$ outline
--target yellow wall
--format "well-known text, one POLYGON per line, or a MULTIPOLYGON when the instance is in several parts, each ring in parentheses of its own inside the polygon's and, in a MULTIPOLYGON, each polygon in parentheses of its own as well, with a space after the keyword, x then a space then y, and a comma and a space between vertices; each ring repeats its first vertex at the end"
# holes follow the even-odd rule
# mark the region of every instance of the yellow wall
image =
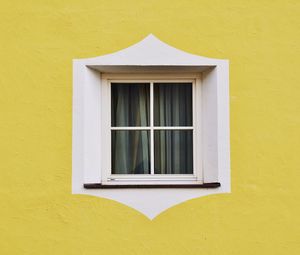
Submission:
POLYGON ((201 0, 185 1, 176 0, 142 1, 95 1, 44 0, 8 1, 0 0, 0 161, 0 254, 136 254, 140 255, 155 254, 210 254, 214 255, 225 254, 300 254, 299 214, 300 144, 300 119, 299 24, 300 0, 263 1, 201 0), (72 59, 92 57, 116 51, 139 41, 151 32, 162 40, 180 49, 204 56, 230 59, 232 193, 205 197, 192 200, 171 208, 151 221, 137 211, 113 201, 89 196, 71 195, 71 165, 72 59))

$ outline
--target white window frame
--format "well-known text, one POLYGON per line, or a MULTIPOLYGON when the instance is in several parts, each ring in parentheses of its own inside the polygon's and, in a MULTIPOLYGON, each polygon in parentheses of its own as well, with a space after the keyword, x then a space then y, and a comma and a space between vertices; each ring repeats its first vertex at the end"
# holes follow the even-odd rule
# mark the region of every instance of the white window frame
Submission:
MULTIPOLYGON (((73 60, 73 116, 72 161, 72 193, 90 195, 114 200, 129 206, 143 213, 151 219, 163 211, 170 207, 190 199, 212 194, 229 193, 231 188, 230 175, 230 143, 229 120, 229 64, 228 60, 208 58, 187 53, 177 49, 159 40, 154 35, 150 35, 138 43, 115 53, 92 58, 73 60), (103 137, 102 132, 110 129, 110 123, 102 120, 102 113, 107 111, 102 105, 109 105, 110 96, 100 89, 109 75, 116 79, 132 79, 132 73, 136 79, 144 79, 145 74, 151 75, 151 79, 192 79, 195 74, 201 83, 201 90, 198 96, 201 103, 201 146, 202 184, 180 184, 180 188, 174 183, 170 186, 150 188, 140 185, 123 185, 124 188, 117 189, 117 185, 102 185, 101 161, 110 156, 106 140, 111 137, 103 137), (136 187, 142 188, 137 191, 136 187)), ((160 182, 154 179, 152 184, 160 182)))
MULTIPOLYGON (((150 123, 149 127, 110 127, 109 130, 105 128, 102 128, 101 137, 106 140, 102 144, 102 151, 106 150, 107 154, 101 162, 101 168, 102 172, 101 179, 101 185, 170 185, 177 184, 175 185, 203 184, 203 173, 201 157, 201 74, 189 74, 189 78, 185 75, 177 74, 176 79, 174 79, 174 74, 140 74, 138 77, 134 74, 105 74, 102 76, 101 89, 101 94, 111 100, 111 83, 150 83, 150 123), (151 165, 151 174, 135 175, 121 175, 111 174, 111 130, 149 130, 151 139, 150 151, 151 165), (154 130, 193 130, 193 174, 188 175, 172 174, 165 175, 154 174, 154 130), (159 82, 182 83, 192 83, 192 103, 193 125, 189 127, 154 127, 153 112, 154 107, 153 102, 153 89, 154 83, 161 83, 159 82)), ((101 118, 102 122, 102 126, 109 126, 111 122, 111 101, 102 99, 101 109, 103 109, 101 118)))

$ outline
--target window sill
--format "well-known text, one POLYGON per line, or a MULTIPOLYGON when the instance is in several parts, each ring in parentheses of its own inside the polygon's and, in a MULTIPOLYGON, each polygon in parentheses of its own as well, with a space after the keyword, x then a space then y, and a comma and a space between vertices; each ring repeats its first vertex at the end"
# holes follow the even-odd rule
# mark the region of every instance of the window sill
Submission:
POLYGON ((145 188, 152 188, 150 189, 157 188, 206 188, 217 188, 221 186, 222 185, 218 182, 211 182, 213 183, 193 184, 118 184, 110 185, 98 183, 91 183, 85 184, 82 186, 86 189, 118 189, 145 188))

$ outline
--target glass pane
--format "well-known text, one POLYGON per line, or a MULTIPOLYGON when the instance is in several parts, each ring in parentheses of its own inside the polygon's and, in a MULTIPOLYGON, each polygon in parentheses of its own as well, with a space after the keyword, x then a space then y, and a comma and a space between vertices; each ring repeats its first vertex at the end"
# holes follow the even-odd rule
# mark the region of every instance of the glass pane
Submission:
POLYGON ((154 130, 154 166, 155 174, 193 174, 193 130, 154 130))
POLYGON ((192 83, 154 83, 154 122, 155 126, 192 126, 192 83))
POLYGON ((150 135, 149 131, 135 130, 119 130, 117 131, 112 131, 112 174, 150 174, 150 135))
POLYGON ((122 126, 149 126, 149 120, 150 112, 149 108, 150 92, 150 85, 146 83, 111 83, 111 124, 113 127, 122 126))

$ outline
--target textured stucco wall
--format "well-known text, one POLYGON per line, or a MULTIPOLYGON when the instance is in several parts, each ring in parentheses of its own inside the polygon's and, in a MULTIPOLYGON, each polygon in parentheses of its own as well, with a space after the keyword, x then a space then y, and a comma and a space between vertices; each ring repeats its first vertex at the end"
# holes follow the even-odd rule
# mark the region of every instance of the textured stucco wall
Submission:
POLYGON ((300 124, 299 27, 300 1, 231 1, 212 0, 208 1, 127 1, 63 1, 59 0, 43 1, 2 1, 0 3, 0 162, 0 254, 181 254, 300 254, 299 214, 300 144, 300 124), (168 210, 151 221, 136 211, 116 202, 94 197, 71 194, 71 139, 72 59, 96 56, 116 51, 139 41, 151 32, 167 43, 189 52, 210 57, 230 59, 232 193, 205 197, 189 201, 168 210))

